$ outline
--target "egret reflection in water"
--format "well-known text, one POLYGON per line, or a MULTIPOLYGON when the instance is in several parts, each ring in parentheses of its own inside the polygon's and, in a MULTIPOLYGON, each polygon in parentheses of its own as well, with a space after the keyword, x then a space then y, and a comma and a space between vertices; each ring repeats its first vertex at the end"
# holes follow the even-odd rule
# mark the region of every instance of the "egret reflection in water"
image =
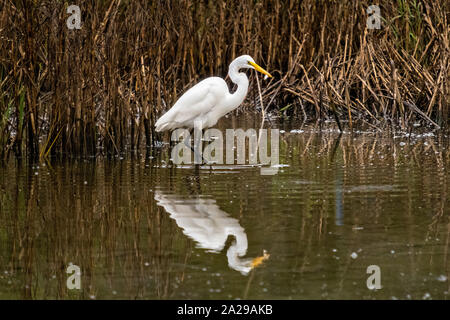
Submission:
POLYGON ((234 236, 233 244, 228 248, 227 253, 228 263, 231 268, 240 272, 246 276, 251 270, 259 265, 265 260, 269 258, 269 254, 264 251, 264 255, 256 258, 242 258, 247 254, 248 243, 247 236, 244 229, 239 223, 237 219, 231 217, 219 208, 215 200, 202 198, 186 199, 181 198, 175 195, 167 195, 158 190, 155 193, 155 199, 158 205, 164 208, 182 229, 183 233, 195 241, 198 245, 198 247, 220 253, 223 249, 229 236, 234 236))

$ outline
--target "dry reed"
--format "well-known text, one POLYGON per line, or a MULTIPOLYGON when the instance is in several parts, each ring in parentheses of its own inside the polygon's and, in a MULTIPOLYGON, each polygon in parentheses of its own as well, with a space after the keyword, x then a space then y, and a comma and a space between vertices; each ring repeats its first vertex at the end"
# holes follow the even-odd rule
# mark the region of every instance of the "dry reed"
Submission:
MULTIPOLYGON (((214 75, 226 76, 228 63, 238 55, 247 53, 276 76, 272 81, 263 85, 263 97, 269 112, 312 119, 347 119, 351 128, 357 119, 379 126, 397 124, 404 128, 418 121, 438 128, 448 125, 449 78, 449 5, 447 1, 423 0, 379 1, 383 22, 380 30, 368 30, 366 26, 368 1, 318 1, 314 0, 266 1, 172 1, 80 0, 82 26, 81 30, 69 30, 66 25, 68 1, 0 0, 0 158, 6 158, 13 151, 18 157, 25 153, 33 158, 60 155, 93 157, 100 153, 112 155, 135 149, 142 145, 151 146, 156 137, 153 127, 156 118, 173 104, 181 92, 203 77, 214 75)), ((247 106, 253 103, 259 99, 248 99, 247 106)))

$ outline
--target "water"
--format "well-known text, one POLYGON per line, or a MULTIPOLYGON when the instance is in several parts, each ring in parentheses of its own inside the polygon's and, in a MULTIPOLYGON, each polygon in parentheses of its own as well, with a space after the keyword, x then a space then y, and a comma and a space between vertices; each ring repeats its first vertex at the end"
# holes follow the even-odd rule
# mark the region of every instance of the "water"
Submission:
POLYGON ((280 167, 277 175, 263 176, 257 167, 233 165, 196 170, 188 166, 169 168, 167 144, 151 156, 145 154, 112 159, 52 161, 29 165, 12 160, 0 167, 0 299, 32 298, 37 299, 301 299, 448 299, 450 270, 448 253, 450 236, 448 137, 435 133, 408 137, 406 133, 391 135, 368 128, 339 135, 332 123, 321 128, 296 124, 280 125, 285 132, 280 135, 280 167), (81 268, 81 290, 69 290, 66 285, 69 275, 65 271, 71 263, 81 268), (367 268, 372 265, 380 266, 381 290, 369 290, 367 268))

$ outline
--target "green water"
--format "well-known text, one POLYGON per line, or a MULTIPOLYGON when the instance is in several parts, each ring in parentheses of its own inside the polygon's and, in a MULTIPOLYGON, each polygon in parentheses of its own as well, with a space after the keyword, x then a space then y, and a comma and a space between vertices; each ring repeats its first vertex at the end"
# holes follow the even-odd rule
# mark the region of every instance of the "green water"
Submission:
POLYGON ((345 132, 340 136, 332 124, 321 128, 298 125, 279 125, 285 132, 280 134, 280 167, 277 175, 260 175, 260 168, 238 165, 196 169, 189 166, 174 169, 167 165, 169 156, 167 144, 150 154, 126 155, 122 158, 89 160, 44 161, 38 164, 20 163, 13 159, 0 166, 0 299, 356 299, 448 299, 450 270, 449 261, 450 219, 448 137, 437 133, 409 137, 368 130, 345 132), (66 269, 71 262, 81 268, 81 289, 68 289, 66 269), (381 290, 370 290, 367 286, 369 265, 380 266, 381 290), (262 255, 264 249, 271 256, 252 270, 251 260, 262 255), (291 128, 303 131, 291 133, 291 128))

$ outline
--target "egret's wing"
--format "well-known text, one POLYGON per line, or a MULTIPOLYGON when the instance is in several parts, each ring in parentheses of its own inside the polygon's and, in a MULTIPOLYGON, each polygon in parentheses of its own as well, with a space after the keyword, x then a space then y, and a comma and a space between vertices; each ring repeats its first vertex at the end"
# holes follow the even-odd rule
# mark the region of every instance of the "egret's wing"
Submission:
POLYGON ((168 130, 186 125, 195 119, 210 112, 222 99, 224 99, 227 92, 227 87, 225 81, 217 76, 203 80, 182 95, 170 110, 159 119, 156 124, 157 131, 161 131, 168 130))

